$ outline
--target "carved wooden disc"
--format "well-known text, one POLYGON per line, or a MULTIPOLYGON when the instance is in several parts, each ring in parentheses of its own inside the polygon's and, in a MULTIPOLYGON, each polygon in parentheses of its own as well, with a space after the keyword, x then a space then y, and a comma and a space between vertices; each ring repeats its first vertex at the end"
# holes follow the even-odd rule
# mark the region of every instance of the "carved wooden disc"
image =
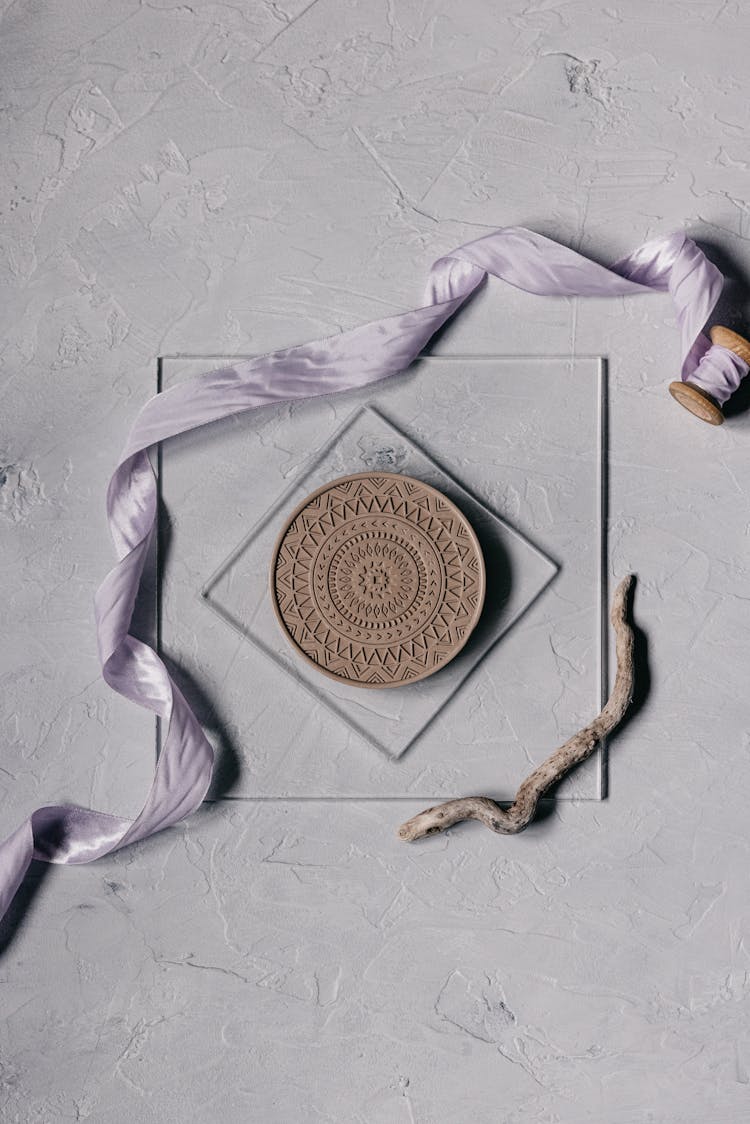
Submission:
POLYGON ((392 687, 422 679, 439 670, 461 650, 480 617, 485 595, 485 569, 479 542, 464 515, 439 491, 411 477, 388 473, 361 473, 337 479, 314 492, 292 513, 275 546, 271 568, 271 598, 280 626, 297 651, 324 673, 346 684, 372 688, 392 687))

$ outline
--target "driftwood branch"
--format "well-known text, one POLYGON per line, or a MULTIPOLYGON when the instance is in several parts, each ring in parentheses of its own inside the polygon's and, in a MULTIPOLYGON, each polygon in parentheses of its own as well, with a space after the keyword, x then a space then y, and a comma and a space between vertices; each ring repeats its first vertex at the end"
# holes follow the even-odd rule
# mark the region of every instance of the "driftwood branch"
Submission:
POLYGON ((630 575, 621 581, 614 593, 610 617, 616 640, 617 669, 613 690, 604 708, 596 718, 557 749, 523 781, 511 806, 505 810, 489 797, 468 797, 454 799, 421 812, 400 826, 397 833, 402 840, 410 842, 447 829, 459 822, 469 819, 479 820, 494 832, 501 834, 515 834, 524 830, 532 820, 540 797, 574 767, 587 758, 601 741, 620 723, 632 699, 634 668, 633 652, 634 642, 633 632, 628 620, 628 596, 634 578, 630 575))

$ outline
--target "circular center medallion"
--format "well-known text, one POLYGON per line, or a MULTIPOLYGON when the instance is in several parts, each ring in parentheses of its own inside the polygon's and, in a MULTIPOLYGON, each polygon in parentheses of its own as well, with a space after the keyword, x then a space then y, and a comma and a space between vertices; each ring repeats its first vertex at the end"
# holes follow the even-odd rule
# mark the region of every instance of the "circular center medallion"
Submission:
POLYGON ((326 674, 351 685, 375 688, 391 687, 421 679, 439 670, 461 650, 480 617, 485 593, 485 570, 480 546, 466 518, 443 494, 416 479, 392 473, 362 473, 337 479, 314 492, 292 513, 276 544, 271 565, 271 591, 274 610, 284 633, 300 654, 326 674))

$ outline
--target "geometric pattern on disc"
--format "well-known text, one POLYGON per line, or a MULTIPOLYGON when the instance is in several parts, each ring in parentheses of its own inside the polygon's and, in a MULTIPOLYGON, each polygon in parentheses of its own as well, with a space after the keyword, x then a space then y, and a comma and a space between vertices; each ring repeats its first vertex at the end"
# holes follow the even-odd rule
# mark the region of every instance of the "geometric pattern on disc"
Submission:
POLYGON ((275 545, 271 567, 271 596, 277 619, 297 653, 327 675, 349 685, 371 688, 390 688, 424 679, 446 665, 465 645, 482 612, 486 582, 484 562, 477 538, 462 512, 437 489, 401 474, 364 472, 336 479, 308 496, 290 516, 275 545))

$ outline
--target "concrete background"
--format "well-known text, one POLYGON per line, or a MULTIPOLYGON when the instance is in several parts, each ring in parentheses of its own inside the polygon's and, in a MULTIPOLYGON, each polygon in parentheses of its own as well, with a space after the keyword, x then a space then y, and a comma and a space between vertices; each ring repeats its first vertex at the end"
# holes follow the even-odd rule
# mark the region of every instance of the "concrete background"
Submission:
MULTIPOLYGON (((678 365, 678 341, 667 300, 613 302, 539 301, 491 284, 440 343, 441 351, 609 355, 611 397, 610 574, 636 570, 644 700, 611 751, 609 800, 564 803, 518 839, 495 838, 474 824, 408 849, 394 838, 394 824, 420 807, 386 802, 226 801, 207 806, 187 824, 90 867, 35 871, 3 932, 2 1117, 4 1121, 306 1121, 330 1124, 517 1124, 684 1124, 745 1121, 750 1076, 746 677, 749 631, 746 454, 750 420, 739 404, 722 430, 699 426, 665 394, 678 365)), ((432 259, 498 225, 523 223, 609 261, 648 237, 684 224, 731 276, 729 324, 745 327, 748 252, 747 8, 724 0, 630 0, 621 4, 492 2, 150 3, 0 3, 3 159, 0 163, 2 334, 0 457, 3 598, 0 792, 4 833, 39 803, 66 799, 128 814, 139 810, 153 769, 153 725, 110 693, 99 679, 92 622, 92 593, 111 562, 102 498, 111 467, 139 405, 153 392, 157 355, 253 353, 337 331, 417 302, 432 259)), ((544 673, 537 687, 554 697, 556 679, 544 673)))

